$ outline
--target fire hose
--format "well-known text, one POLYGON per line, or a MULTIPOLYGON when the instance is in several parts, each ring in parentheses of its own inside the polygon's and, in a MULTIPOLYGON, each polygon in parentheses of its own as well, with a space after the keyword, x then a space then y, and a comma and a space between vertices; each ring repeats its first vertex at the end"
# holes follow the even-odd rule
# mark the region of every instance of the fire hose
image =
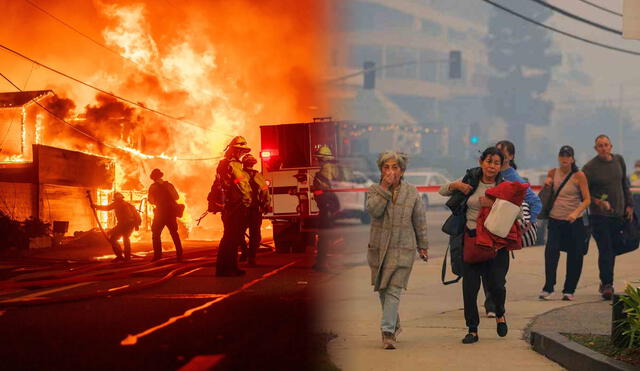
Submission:
POLYGON ((213 264, 212 262, 201 262, 181 266, 172 270, 161 278, 153 281, 141 283, 136 285, 127 285, 122 287, 116 288, 98 290, 90 293, 65 296, 56 298, 44 297, 35 297, 19 300, 12 300, 0 301, 0 307, 22 307, 36 305, 59 303, 77 301, 101 297, 109 297, 133 292, 160 285, 184 271, 207 266, 213 264))
POLYGON ((91 194, 89 190, 86 191, 86 192, 88 200, 89 200, 91 209, 92 209, 96 222, 100 230, 107 241, 111 244, 111 242, 109 238, 104 230, 100 221, 97 215, 97 211, 96 210, 93 206, 94 206, 94 204, 92 200, 91 194))

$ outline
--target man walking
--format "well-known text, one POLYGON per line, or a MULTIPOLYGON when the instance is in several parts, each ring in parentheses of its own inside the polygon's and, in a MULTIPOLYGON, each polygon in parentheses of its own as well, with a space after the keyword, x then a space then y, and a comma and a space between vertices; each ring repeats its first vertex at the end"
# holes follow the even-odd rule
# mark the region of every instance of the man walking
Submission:
POLYGON ((590 221, 599 252, 598 263, 600 275, 600 292, 604 300, 610 300, 614 290, 613 286, 615 259, 614 245, 623 244, 621 232, 624 224, 624 218, 631 219, 633 215, 633 202, 626 175, 626 163, 621 155, 611 153, 613 147, 608 136, 599 134, 595 141, 596 156, 583 166, 583 170, 587 178, 592 201, 590 208, 590 221))
POLYGON ((250 150, 244 137, 237 136, 229 143, 223 159, 219 162, 216 173, 216 182, 221 182, 224 195, 224 207, 222 213, 222 218, 224 229, 223 236, 219 245, 216 266, 216 276, 236 276, 245 275, 245 271, 238 268, 237 250, 243 239, 249 213, 249 208, 252 202, 248 173, 244 172, 241 157, 250 150))
POLYGON ((134 206, 124 200, 124 196, 119 192, 114 192, 114 201, 108 205, 96 205, 92 203, 91 207, 97 210, 106 211, 114 210, 117 222, 115 227, 109 233, 109 241, 112 247, 116 257, 112 262, 126 261, 130 261, 131 257, 131 249, 130 236, 134 230, 139 227, 141 220, 138 212, 134 206), (118 241, 121 237, 123 238, 124 250, 124 258, 118 241))
POLYGON ((181 210, 182 205, 176 204, 179 196, 174 186, 169 182, 162 179, 164 174, 159 169, 155 169, 151 172, 150 177, 154 182, 150 187, 148 193, 148 201, 155 206, 152 227, 152 241, 154 253, 154 257, 151 261, 156 261, 162 258, 162 254, 161 233, 166 225, 169 231, 176 249, 176 257, 177 261, 181 261, 183 252, 181 241, 178 232, 177 218, 181 216, 181 210))

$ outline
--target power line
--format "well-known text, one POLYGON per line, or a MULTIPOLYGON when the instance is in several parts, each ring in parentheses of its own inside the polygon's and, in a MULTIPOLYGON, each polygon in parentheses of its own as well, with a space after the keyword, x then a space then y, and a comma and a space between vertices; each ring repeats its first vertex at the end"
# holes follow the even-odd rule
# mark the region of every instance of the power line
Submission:
POLYGON ((603 7, 599 5, 586 0, 578 0, 580 1, 587 4, 606 12, 610 13, 611 14, 619 16, 623 16, 623 14, 613 11, 607 8, 603 7))
MULTIPOLYGON (((23 0, 33 7, 47 15, 73 31, 87 39, 98 46, 104 49, 126 61, 138 66, 142 71, 150 75, 170 81, 174 82, 181 87, 188 90, 188 87, 179 81, 170 77, 162 75, 162 78, 141 64, 131 59, 124 56, 117 51, 109 47, 81 31, 62 19, 54 15, 30 0, 23 0)), ((214 94, 208 91, 204 90, 202 92, 210 96, 214 96, 214 94)))
MULTIPOLYGON (((34 103, 58 120, 71 128, 81 134, 100 144, 113 149, 121 150, 126 152, 133 153, 134 151, 110 144, 103 141, 70 123, 47 108, 34 99, 31 101, 34 103)), ((172 158, 168 156, 156 155, 148 155, 140 152, 139 155, 144 158, 157 158, 192 161, 202 161, 219 159, 221 156, 206 158, 172 158)), ((0 71, 0 76, 20 92, 24 91, 2 73, 0 71)))
POLYGON ((539 0, 530 0, 564 15, 575 20, 585 23, 603 30, 609 32, 619 35, 622 35, 622 31, 614 29, 593 21, 587 19, 574 14, 562 8, 553 5, 545 1, 539 0))
MULTIPOLYGON (((46 69, 83 85, 117 99, 123 101, 164 117, 196 127, 200 129, 209 131, 212 129, 208 129, 190 121, 185 120, 148 107, 141 103, 138 103, 126 98, 121 97, 105 90, 71 76, 65 73, 41 63, 4 45, 0 44, 0 48, 29 61, 46 69)), ((222 132, 225 136, 233 137, 233 135, 222 132)))
POLYGON ((640 52, 635 51, 621 48, 605 44, 594 41, 569 33, 537 21, 523 15, 490 0, 481 0, 496 7, 502 10, 526 21, 547 29, 561 34, 574 39, 585 42, 589 44, 597 46, 611 50, 618 51, 624 53, 633 55, 640 56, 640 52))

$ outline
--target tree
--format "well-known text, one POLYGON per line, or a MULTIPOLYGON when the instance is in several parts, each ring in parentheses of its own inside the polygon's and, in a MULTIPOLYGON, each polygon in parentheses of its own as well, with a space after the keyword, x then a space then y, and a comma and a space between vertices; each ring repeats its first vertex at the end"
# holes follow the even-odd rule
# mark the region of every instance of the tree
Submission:
MULTIPOLYGON (((489 95, 485 102, 490 113, 506 121, 508 138, 516 144, 519 153, 526 153, 525 129, 527 124, 536 125, 548 125, 553 107, 553 103, 542 98, 542 94, 547 90, 551 75, 551 68, 561 63, 561 55, 551 50, 552 41, 550 32, 540 27, 525 22, 521 19, 497 9, 492 12, 489 21, 489 32, 485 42, 488 50, 489 63, 493 70, 488 82, 489 95)), ((524 4, 518 7, 518 12, 543 23, 553 12, 534 3, 524 4)))

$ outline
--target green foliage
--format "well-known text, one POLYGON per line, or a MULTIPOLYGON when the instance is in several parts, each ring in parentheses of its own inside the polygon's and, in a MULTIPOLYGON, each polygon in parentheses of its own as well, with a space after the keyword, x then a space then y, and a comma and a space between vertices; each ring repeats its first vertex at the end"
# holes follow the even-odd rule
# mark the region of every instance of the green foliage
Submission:
POLYGON ((622 301, 624 305, 623 311, 626 316, 625 318, 617 321, 616 326, 624 328, 622 334, 629 337, 628 348, 640 348, 640 287, 634 287, 628 284, 625 290, 625 295, 620 296, 620 301, 622 301))

